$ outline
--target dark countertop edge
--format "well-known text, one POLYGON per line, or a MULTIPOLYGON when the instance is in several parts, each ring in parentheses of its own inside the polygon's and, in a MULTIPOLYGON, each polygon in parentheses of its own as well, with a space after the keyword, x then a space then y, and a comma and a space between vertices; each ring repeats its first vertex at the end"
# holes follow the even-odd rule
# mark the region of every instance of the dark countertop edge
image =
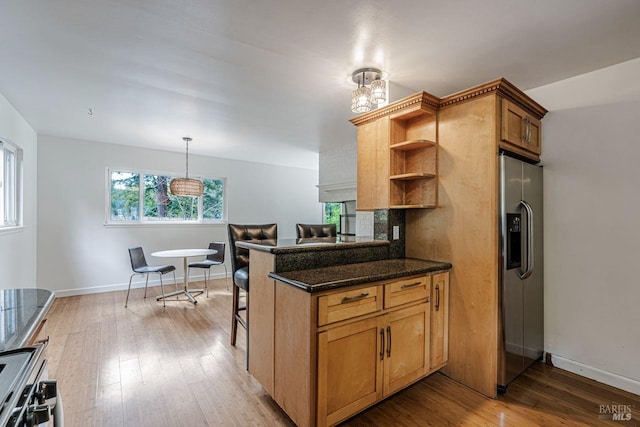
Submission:
POLYGON ((272 272, 267 276, 284 283, 295 287, 310 293, 317 293, 323 291, 358 285, 366 283, 392 279, 420 274, 433 273, 451 270, 452 264, 444 262, 437 262, 441 265, 431 267, 419 268, 381 275, 357 277, 356 278, 330 282, 323 284, 309 285, 305 283, 289 279, 272 272))
MULTIPOLYGON (((33 320, 29 327, 23 331, 22 336, 20 336, 20 341, 16 340, 16 344, 15 348, 25 347, 30 339, 37 329, 40 323, 46 316, 52 305, 55 298, 55 293, 49 290, 50 294, 47 300, 38 311, 37 315, 32 318, 33 320)), ((2 351, 11 350, 8 348, 2 351)))
POLYGON ((373 241, 359 242, 324 243, 313 244, 309 243, 297 246, 278 247, 263 245, 241 241, 236 242, 236 246, 248 249, 252 249, 275 254, 321 251, 332 250, 344 250, 356 248, 378 246, 389 246, 391 242, 384 240, 371 240, 373 241))

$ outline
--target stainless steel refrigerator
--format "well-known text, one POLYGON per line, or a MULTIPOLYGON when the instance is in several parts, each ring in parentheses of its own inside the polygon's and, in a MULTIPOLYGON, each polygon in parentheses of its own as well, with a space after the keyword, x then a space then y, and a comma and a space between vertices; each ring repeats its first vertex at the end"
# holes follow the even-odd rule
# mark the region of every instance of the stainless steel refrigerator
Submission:
POLYGON ((501 339, 498 358, 498 392, 505 392, 507 385, 534 362, 542 357, 544 344, 543 331, 544 327, 543 316, 543 194, 542 167, 524 162, 503 153, 500 157, 500 193, 501 213, 500 217, 501 243, 500 305, 499 310, 501 339))

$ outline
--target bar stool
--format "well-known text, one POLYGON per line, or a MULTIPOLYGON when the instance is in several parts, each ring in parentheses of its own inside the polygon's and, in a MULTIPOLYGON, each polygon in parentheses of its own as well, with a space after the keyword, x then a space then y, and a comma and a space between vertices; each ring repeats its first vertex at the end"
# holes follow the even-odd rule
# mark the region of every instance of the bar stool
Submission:
POLYGON ((307 224, 297 223, 296 226, 297 238, 317 238, 336 237, 337 235, 336 224, 307 224))
POLYGON ((235 242, 242 241, 246 241, 259 244, 270 243, 275 246, 277 238, 277 224, 252 225, 228 224, 228 229, 232 271, 233 283, 232 312, 231 345, 235 347, 237 334, 237 326, 239 322, 246 329, 247 341, 247 367, 248 369, 249 335, 249 314, 248 310, 249 302, 249 250, 244 248, 237 247, 235 242), (245 291, 245 307, 239 305, 240 290, 245 291), (245 319, 240 315, 240 311, 245 311, 245 319))

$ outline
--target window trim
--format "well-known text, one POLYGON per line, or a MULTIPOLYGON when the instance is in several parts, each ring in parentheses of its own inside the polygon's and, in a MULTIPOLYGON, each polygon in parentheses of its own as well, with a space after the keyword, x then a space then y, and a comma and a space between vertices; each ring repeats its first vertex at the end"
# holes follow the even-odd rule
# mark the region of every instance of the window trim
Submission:
POLYGON ((155 221, 144 220, 143 210, 144 194, 143 176, 148 175, 180 177, 180 173, 143 169, 105 167, 105 173, 106 177, 105 182, 105 221, 103 225, 113 227, 121 227, 142 226, 146 227, 155 226, 165 227, 173 225, 179 226, 192 225, 202 225, 206 226, 215 225, 225 225, 228 221, 228 215, 227 195, 228 181, 226 177, 213 177, 190 174, 190 178, 222 181, 223 185, 223 200, 222 219, 218 220, 208 220, 203 218, 203 196, 198 197, 198 218, 194 220, 153 220, 155 221), (111 176, 112 172, 119 172, 139 174, 138 216, 138 220, 118 221, 111 220, 111 176))
POLYGON ((24 199, 23 195, 24 177, 24 156, 23 149, 9 140, 4 138, 0 138, 0 150, 2 151, 0 172, 2 175, 0 179, 1 186, 0 197, 2 197, 1 211, 2 220, 0 223, 0 231, 23 229, 23 203, 24 199), (6 159, 5 152, 11 152, 14 157, 14 168, 13 181, 15 185, 13 199, 9 202, 15 210, 14 217, 9 223, 6 216, 7 212, 8 200, 6 193, 6 159))

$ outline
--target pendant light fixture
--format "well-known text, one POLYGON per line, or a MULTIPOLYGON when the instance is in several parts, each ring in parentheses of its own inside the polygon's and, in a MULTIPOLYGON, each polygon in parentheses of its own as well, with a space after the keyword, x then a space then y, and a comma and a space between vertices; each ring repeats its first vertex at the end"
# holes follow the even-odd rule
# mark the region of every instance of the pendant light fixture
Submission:
POLYGON ((351 110, 355 113, 362 113, 370 111, 373 103, 379 105, 386 102, 386 82, 381 79, 382 73, 379 69, 373 68, 364 68, 356 70, 352 74, 352 80, 359 85, 352 93, 352 101, 351 110))
POLYGON ((170 181, 170 190, 173 195, 180 196, 188 196, 197 197, 203 194, 204 187, 201 180, 189 178, 188 171, 188 151, 189 143, 192 139, 188 137, 182 137, 186 144, 186 171, 185 178, 175 178, 170 181))

